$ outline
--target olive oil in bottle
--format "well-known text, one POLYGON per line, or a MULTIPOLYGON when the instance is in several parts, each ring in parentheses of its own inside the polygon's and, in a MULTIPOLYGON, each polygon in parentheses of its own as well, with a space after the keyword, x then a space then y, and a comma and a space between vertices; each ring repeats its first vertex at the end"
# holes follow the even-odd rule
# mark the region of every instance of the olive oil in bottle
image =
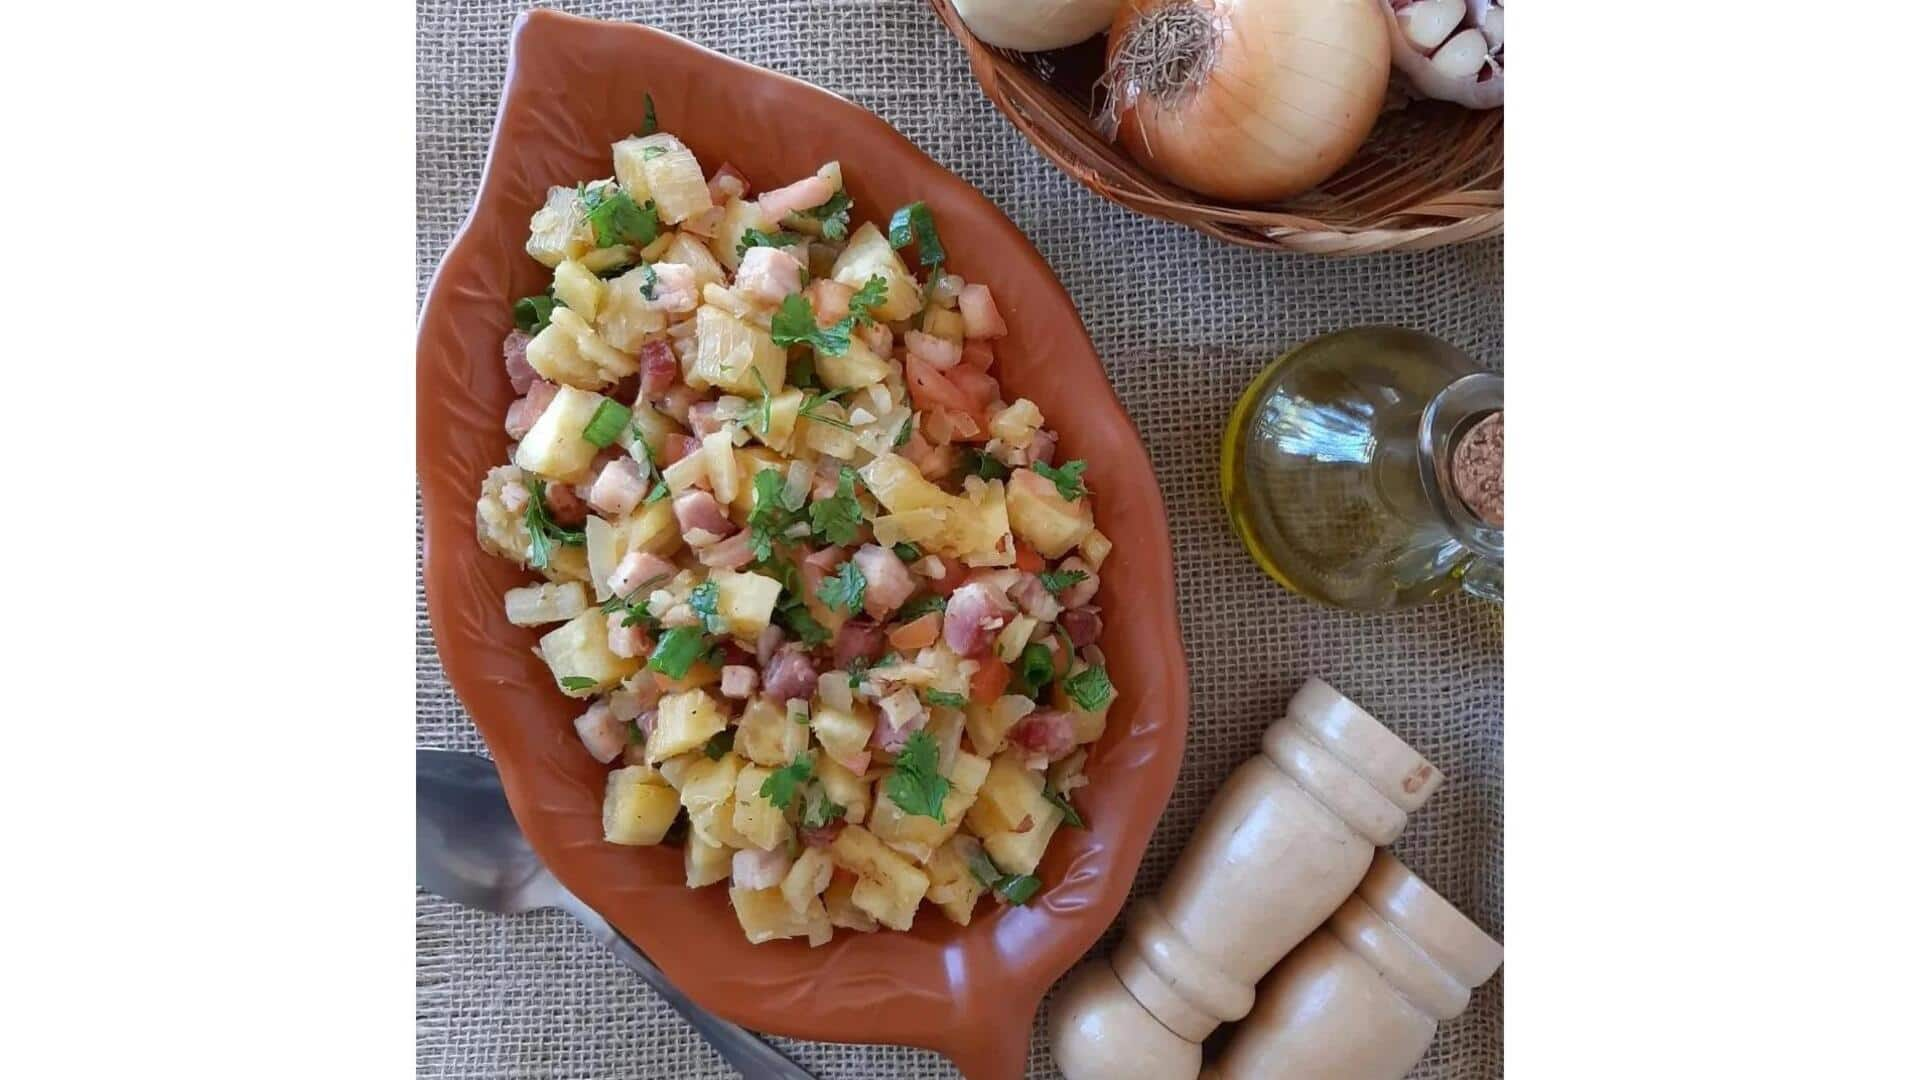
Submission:
POLYGON ((1301 344, 1268 366, 1239 399, 1225 430, 1222 465, 1223 494, 1232 524, 1261 568, 1284 586, 1322 603, 1353 609, 1387 609, 1417 604, 1461 589, 1497 601, 1503 590, 1503 383, 1461 351, 1430 335, 1393 327, 1362 327, 1329 334, 1301 344))

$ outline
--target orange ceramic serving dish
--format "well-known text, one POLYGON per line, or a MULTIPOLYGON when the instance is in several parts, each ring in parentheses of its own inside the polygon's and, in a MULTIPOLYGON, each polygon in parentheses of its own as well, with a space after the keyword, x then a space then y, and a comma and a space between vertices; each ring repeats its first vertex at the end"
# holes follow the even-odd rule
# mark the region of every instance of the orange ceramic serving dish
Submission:
POLYGON ((447 674, 495 756, 514 812, 536 850, 566 886, 609 919, 700 1005, 747 1027, 808 1039, 912 1044, 945 1052, 974 1080, 1020 1076, 1039 999, 1116 917, 1175 779, 1187 728, 1187 676, 1176 616, 1169 535, 1153 470, 1064 291, 1029 242, 997 208, 869 112, 819 88, 729 59, 659 31, 535 10, 516 24, 507 79, 478 201, 432 282, 418 334, 418 467, 426 525, 425 576, 432 623, 447 674), (578 705, 561 696, 531 648, 538 634, 505 621, 501 595, 528 575, 480 550, 474 536, 474 500, 484 472, 507 459, 503 414, 513 395, 499 357, 514 298, 543 291, 550 275, 523 252, 529 218, 550 186, 610 174, 610 143, 638 128, 650 92, 662 127, 684 138, 709 169, 729 160, 759 187, 789 181, 841 159, 858 219, 880 217, 915 199, 932 207, 954 270, 991 286, 1011 332, 998 349, 1004 386, 1037 402, 1059 435, 1064 457, 1086 459, 1100 523, 1116 544, 1102 575, 1106 628, 1102 644, 1120 697, 1086 769, 1092 782, 1075 797, 1089 828, 1060 830, 1039 870, 1045 889, 1025 908, 983 903, 967 928, 925 908, 909 934, 842 932, 819 950, 798 941, 748 945, 719 886, 689 892, 678 848, 623 848, 602 842, 600 810, 606 767, 592 761, 571 729, 578 705))

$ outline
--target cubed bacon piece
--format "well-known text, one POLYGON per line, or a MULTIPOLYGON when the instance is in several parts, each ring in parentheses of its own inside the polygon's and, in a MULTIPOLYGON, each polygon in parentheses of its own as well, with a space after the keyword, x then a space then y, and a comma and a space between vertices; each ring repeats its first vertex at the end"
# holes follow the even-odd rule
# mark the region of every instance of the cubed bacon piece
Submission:
POLYGON ((710 197, 713 203, 724 207, 726 203, 735 198, 744 198, 752 188, 745 175, 729 162, 723 162, 708 181, 710 197))
POLYGON ((647 635, 645 625, 636 620, 631 626, 627 624, 629 613, 623 609, 607 614, 608 628, 607 635, 609 651, 618 657, 630 659, 649 656, 654 646, 654 641, 647 635))
POLYGON ((673 499, 673 510, 683 536, 690 538, 700 532, 717 539, 725 537, 735 531, 735 527, 723 508, 710 492, 691 488, 673 499))
POLYGON ((642 346, 640 356, 641 365, 639 391, 639 396, 648 401, 658 401, 674 384, 680 373, 679 363, 669 343, 661 338, 645 341, 642 346))
POLYGON ((1056 620, 1062 612, 1062 604, 1045 586, 1037 574, 1023 573, 1016 584, 1007 590, 1008 597, 1025 613, 1042 622, 1051 622, 1056 620))
POLYGON ((823 327, 831 325, 846 317, 850 310, 849 306, 854 290, 845 284, 829 278, 819 278, 810 283, 804 291, 813 308, 816 325, 823 327))
POLYGON ((660 556, 650 552, 634 551, 625 555, 610 575, 606 586, 616 594, 624 597, 631 596, 639 588, 663 583, 676 573, 673 564, 660 556))
POLYGON ((980 284, 968 284, 961 289, 958 298, 958 305, 962 316, 965 337, 971 339, 997 338, 1006 335, 1007 328, 998 310, 988 286, 980 284))
POLYGON ((916 585, 905 563, 889 548, 869 544, 859 548, 852 560, 865 578, 864 611, 877 622, 883 622, 911 596, 916 585))
POLYGON ((678 433, 669 433, 664 438, 658 454, 658 464, 663 468, 683 459, 700 448, 700 441, 690 436, 678 433))
POLYGON ((525 396, 516 400, 509 406, 505 420, 505 428, 510 437, 517 440, 524 438, 557 395, 558 388, 556 384, 535 378, 525 392, 525 396))
POLYGON ((695 271, 685 264, 670 262, 653 263, 653 297, 648 300, 642 292, 641 303, 650 309, 672 313, 692 312, 698 305, 700 288, 695 271))
POLYGON ((1035 432, 1029 445, 1025 450, 1028 465, 1038 462, 1052 463, 1057 447, 1057 438, 1052 432, 1042 429, 1035 432))
POLYGON ((685 424, 691 407, 698 402, 704 399, 703 393, 683 383, 676 383, 663 394, 657 403, 659 409, 678 423, 685 424))
POLYGON ((956 342, 919 331, 910 329, 903 335, 908 353, 921 359, 943 372, 958 366, 962 355, 961 346, 956 342))
POLYGON ((526 358, 526 351, 531 338, 523 331, 516 329, 508 334, 501 344, 506 372, 515 393, 525 395, 538 376, 526 358))
POLYGON ((723 422, 718 415, 718 402, 704 401, 690 407, 688 413, 688 423, 695 436, 702 439, 720 430, 723 422))
POLYGON ((700 549, 697 554, 701 564, 711 569, 740 570, 754 560, 751 534, 746 531, 740 531, 717 542, 700 549))
POLYGON ((957 654, 968 657, 978 656, 986 652, 996 634, 1013 612, 1013 606, 999 590, 984 582, 971 582, 954 591, 949 599, 944 617, 943 634, 947 645, 957 654))
POLYGON ((834 639, 834 657, 835 667, 841 670, 850 670, 855 659, 863 659, 870 663, 876 661, 884 654, 886 642, 884 630, 876 624, 862 620, 849 620, 840 627, 834 639))
POLYGON ((1063 607, 1071 609, 1084 606, 1092 602, 1099 588, 1100 577, 1093 567, 1082 558, 1076 555, 1062 560, 1056 569, 1062 573, 1079 573, 1085 575, 1083 579, 1059 592, 1059 600, 1063 607))
POLYGON ((778 886, 792 867, 794 859, 783 846, 770 851, 748 848, 735 851, 732 862, 732 879, 734 886, 749 889, 763 889, 778 886))
POLYGON ((1070 716, 1063 711, 1048 709, 1031 713, 1014 724, 1007 732, 1009 742, 1037 754, 1044 754, 1049 761, 1058 760, 1071 753, 1075 745, 1073 724, 1070 716))
POLYGON ((741 665, 726 665, 721 672, 720 689, 722 696, 737 700, 745 700, 752 696, 758 681, 758 673, 753 667, 741 665))
POLYGON ((623 456, 602 467, 590 490, 588 500, 590 505, 609 517, 620 518, 630 514, 647 494, 644 475, 637 461, 627 456, 623 456))
POLYGON ((570 528, 584 525, 588 512, 587 504, 571 486, 558 483, 548 483, 544 490, 547 515, 555 524, 570 528))
POLYGON ((818 684, 818 674, 804 649, 796 644, 788 644, 777 651, 766 667, 764 681, 766 695, 776 703, 783 704, 792 699, 811 700, 818 684))
POLYGON ((1060 626, 1076 648, 1083 648, 1094 643, 1100 637, 1103 627, 1098 609, 1090 606, 1064 611, 1058 620, 1060 626))
POLYGON ((808 209, 824 204, 834 196, 833 183, 825 177, 815 175, 785 186, 761 194, 758 199, 758 208, 769 223, 777 223, 789 214, 799 210, 808 209))
POLYGON ((620 756, 626 745, 626 725, 618 720, 604 701, 596 701, 574 722, 575 729, 589 753, 600 763, 609 763, 620 756))
POLYGON ((735 291, 768 305, 779 304, 785 297, 799 291, 802 268, 800 261, 784 249, 771 246, 759 246, 748 249, 742 257, 734 284, 735 291))

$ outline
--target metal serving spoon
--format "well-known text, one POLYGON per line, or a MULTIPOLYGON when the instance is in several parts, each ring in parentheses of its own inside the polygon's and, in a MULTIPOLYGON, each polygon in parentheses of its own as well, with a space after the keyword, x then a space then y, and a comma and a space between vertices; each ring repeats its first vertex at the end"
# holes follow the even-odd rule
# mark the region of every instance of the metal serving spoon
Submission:
POLYGON ((703 1009, 687 998, 628 940, 553 877, 530 848, 511 812, 493 763, 478 755, 420 748, 417 752, 416 875, 418 886, 463 905, 509 916, 552 906, 568 912, 677 1011, 745 1078, 815 1079, 754 1034, 703 1009))

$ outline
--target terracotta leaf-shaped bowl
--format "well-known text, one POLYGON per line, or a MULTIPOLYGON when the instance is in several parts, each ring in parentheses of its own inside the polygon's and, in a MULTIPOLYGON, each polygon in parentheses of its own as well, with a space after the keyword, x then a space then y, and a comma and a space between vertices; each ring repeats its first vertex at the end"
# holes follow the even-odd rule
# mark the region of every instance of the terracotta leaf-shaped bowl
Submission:
POLYGON ((1184 744, 1188 701, 1167 527, 1152 468, 1065 293, 1029 242, 998 209, 872 114, 828 92, 637 25, 597 22, 539 9, 517 23, 502 104, 477 203, 432 282, 418 338, 418 466, 426 524, 425 576, 432 623, 446 672, 494 754, 517 820, 555 875, 637 944, 700 1005, 750 1028, 808 1039, 911 1044, 945 1052, 972 1078, 1018 1077, 1023 1070, 1031 1022, 1041 997, 1116 917, 1173 783, 1184 744), (499 357, 515 298, 544 291, 550 274, 523 253, 529 219, 550 186, 610 175, 610 144, 640 127, 649 92, 662 127, 685 139, 709 171, 729 160, 759 188, 810 175, 824 160, 841 160, 858 219, 879 218, 916 199, 931 206, 955 272, 990 285, 1011 331, 998 350, 1006 394, 1034 399, 1059 434, 1064 458, 1085 458, 1099 522, 1116 546, 1103 571, 1104 649, 1119 698, 1086 769, 1091 783, 1075 795, 1088 829, 1061 828, 1038 872, 1045 889, 1024 908, 983 901, 966 928, 923 906, 911 933, 840 933, 818 950, 798 940, 748 945, 720 885, 688 891, 678 847, 626 848, 602 842, 600 812, 606 767, 593 762, 571 729, 580 705, 563 697, 532 648, 539 634, 506 622, 501 595, 530 575, 481 551, 474 536, 474 501, 485 471, 507 459, 503 413, 514 396, 499 357))

